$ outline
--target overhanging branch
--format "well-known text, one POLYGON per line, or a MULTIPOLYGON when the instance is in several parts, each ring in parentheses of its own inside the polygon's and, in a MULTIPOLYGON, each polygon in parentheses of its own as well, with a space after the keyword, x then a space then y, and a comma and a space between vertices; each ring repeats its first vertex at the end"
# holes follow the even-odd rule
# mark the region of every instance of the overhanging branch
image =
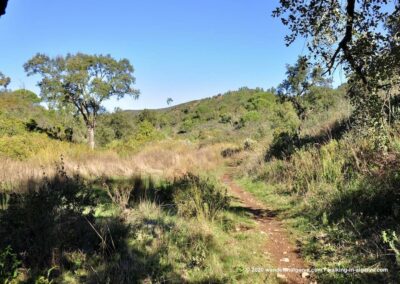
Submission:
POLYGON ((346 13, 346 25, 345 34, 341 41, 339 42, 338 46, 330 60, 327 71, 323 73, 331 72, 334 65, 341 50, 344 55, 344 59, 348 61, 348 62, 352 68, 361 79, 366 86, 368 82, 365 73, 364 73, 361 65, 357 64, 356 60, 351 52, 349 45, 353 39, 353 35, 355 12, 355 6, 356 0, 347 0, 346 13))
POLYGON ((0 0, 0 16, 4 15, 6 11, 7 3, 8 5, 8 0, 0 0))

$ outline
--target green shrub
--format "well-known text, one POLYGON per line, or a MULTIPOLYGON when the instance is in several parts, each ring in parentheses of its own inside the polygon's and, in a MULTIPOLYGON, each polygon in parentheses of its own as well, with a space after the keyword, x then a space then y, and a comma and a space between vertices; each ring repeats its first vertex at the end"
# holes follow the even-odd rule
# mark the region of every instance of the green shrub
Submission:
POLYGON ((115 150, 119 153, 127 154, 127 153, 136 151, 142 146, 148 142, 158 140, 163 138, 162 133, 157 130, 151 123, 145 120, 146 121, 141 122, 133 135, 126 138, 122 140, 115 140, 108 144, 107 148, 115 150))
POLYGON ((257 142, 249 138, 246 138, 244 142, 243 149, 247 151, 249 151, 254 150, 256 143, 257 142))
POLYGON ((281 132, 279 133, 274 133, 274 137, 271 145, 268 151, 267 151, 265 159, 268 161, 273 158, 283 159, 287 157, 288 157, 295 152, 298 146, 298 141, 299 139, 297 133, 281 132))
POLYGON ((112 142, 113 140, 117 138, 118 139, 115 134, 115 130, 108 127, 98 127, 96 131, 95 139, 96 143, 96 145, 104 146, 112 142))
POLYGON ((383 231, 382 234, 382 236, 384 243, 388 244, 390 248, 393 252, 395 254, 396 260, 398 265, 400 265, 400 241, 396 233, 397 232, 392 231, 392 232, 383 231))
POLYGON ((140 122, 144 122, 146 121, 150 123, 154 126, 156 126, 158 121, 158 113, 155 111, 150 110, 146 109, 142 110, 138 116, 139 123, 140 122))
POLYGON ((27 159, 35 154, 40 150, 45 148, 49 146, 50 141, 45 135, 39 134, 27 133, 23 133, 25 134, 14 136, 6 136, 0 137, 0 155, 21 160, 27 159))
POLYGON ((261 115, 258 111, 252 110, 253 111, 249 111, 242 116, 241 119, 244 125, 245 124, 249 122, 253 122, 258 121, 261 119, 261 115))
POLYGON ((224 113, 222 114, 220 114, 220 118, 219 122, 224 124, 231 123, 232 121, 232 116, 230 114, 224 113))
POLYGON ((222 188, 216 181, 209 178, 200 177, 189 173, 178 180, 174 181, 173 186, 174 190, 173 197, 174 202, 180 215, 191 217, 203 217, 212 221, 220 211, 226 208, 229 204, 229 198, 226 189, 222 188))
POLYGON ((25 131, 25 126, 23 122, 19 120, 12 118, 8 117, 0 112, 0 137, 3 136, 9 136, 22 134, 27 131, 25 131))
POLYGON ((34 92, 24 89, 19 89, 12 92, 11 95, 15 96, 24 101, 29 102, 33 104, 37 104, 41 102, 41 100, 34 92))
POLYGON ((290 102, 285 102, 281 104, 277 104, 270 116, 270 119, 272 124, 272 128, 277 132, 286 132, 290 133, 296 131, 299 127, 301 123, 300 119, 297 115, 295 110, 290 102))
POLYGON ((48 137, 54 139, 67 141, 72 142, 73 138, 74 131, 73 128, 69 127, 65 127, 62 125, 46 125, 42 126, 34 119, 30 119, 29 121, 25 123, 26 129, 27 130, 31 132, 45 133, 48 137))
POLYGON ((54 282, 51 278, 52 271, 57 269, 56 265, 55 267, 50 268, 47 272, 47 275, 45 276, 40 276, 35 280, 35 284, 53 284, 54 282))
POLYGON ((212 235, 209 235, 203 232, 195 232, 189 230, 191 228, 185 227, 183 228, 179 228, 180 230, 175 230, 171 236, 175 243, 183 252, 180 257, 181 262, 185 263, 187 269, 204 269, 207 265, 206 261, 208 256, 213 249, 213 242, 212 235))
POLYGON ((179 133, 186 133, 191 131, 194 125, 194 121, 190 118, 185 118, 180 129, 179 128, 179 133))
POLYGON ((16 254, 15 254, 10 246, 6 246, 3 250, 0 250, 0 283, 11 283, 12 280, 18 277, 18 270, 21 264, 21 263, 18 259, 16 254))
POLYGON ((246 102, 245 108, 250 111, 253 110, 263 110, 270 109, 276 102, 276 98, 273 94, 269 93, 262 93, 260 94, 255 94, 254 97, 250 98, 247 103, 246 102))
POLYGON ((140 141, 148 141, 153 140, 156 138, 160 137, 160 133, 157 130, 151 123, 147 121, 144 121, 138 125, 138 128, 135 133, 135 140, 140 141))
POLYGON ((214 113, 212 108, 205 104, 202 104, 198 105, 195 111, 194 119, 195 117, 204 121, 206 120, 210 120, 214 118, 214 113))
POLYGON ((231 157, 238 153, 239 153, 243 150, 242 149, 238 147, 234 148, 228 147, 230 148, 227 148, 221 151, 221 156, 225 158, 231 157))

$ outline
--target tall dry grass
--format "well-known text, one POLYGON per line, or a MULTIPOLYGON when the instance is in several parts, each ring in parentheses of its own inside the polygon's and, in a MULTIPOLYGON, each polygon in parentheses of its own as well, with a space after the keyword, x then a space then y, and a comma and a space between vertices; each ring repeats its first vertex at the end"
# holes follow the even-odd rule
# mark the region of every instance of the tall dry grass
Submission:
POLYGON ((101 176, 129 176, 141 174, 171 178, 183 175, 188 172, 202 172, 216 170, 223 162, 220 153, 227 145, 222 143, 200 147, 195 143, 187 141, 180 141, 166 140, 152 143, 144 147, 143 150, 130 156, 120 157, 117 153, 110 151, 85 151, 79 146, 76 152, 69 150, 64 154, 57 150, 52 154, 47 152, 45 158, 39 153, 26 161, 21 161, 10 159, 0 158, 0 188, 11 189, 16 187, 20 187, 29 180, 35 179, 36 180, 43 178, 44 175, 49 176, 54 176, 56 169, 55 164, 59 163, 62 158, 65 170, 68 174, 78 174, 89 179, 101 176))

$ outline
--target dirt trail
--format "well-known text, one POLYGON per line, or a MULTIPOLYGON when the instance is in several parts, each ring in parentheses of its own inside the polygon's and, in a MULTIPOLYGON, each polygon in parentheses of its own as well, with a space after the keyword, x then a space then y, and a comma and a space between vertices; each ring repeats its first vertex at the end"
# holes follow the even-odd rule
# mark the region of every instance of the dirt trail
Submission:
MULTIPOLYGON (((240 200, 244 208, 254 216, 254 218, 259 225, 260 232, 266 235, 265 253, 270 257, 274 269, 275 268, 303 269, 307 267, 306 263, 301 259, 295 246, 289 241, 287 232, 281 222, 278 220, 274 211, 269 210, 249 193, 244 190, 234 183, 230 175, 227 174, 222 177, 222 181, 229 187, 232 194, 240 200)), ((317 283, 306 277, 310 276, 301 273, 289 272, 285 273, 281 272, 277 274, 278 279, 285 283, 317 283)), ((265 268, 269 267, 264 267, 260 263, 260 267, 265 268)))

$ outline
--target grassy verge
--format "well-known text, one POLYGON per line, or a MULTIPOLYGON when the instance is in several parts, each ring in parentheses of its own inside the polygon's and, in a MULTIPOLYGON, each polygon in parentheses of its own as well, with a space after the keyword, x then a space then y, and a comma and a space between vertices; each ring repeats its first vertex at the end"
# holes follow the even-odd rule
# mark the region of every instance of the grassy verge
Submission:
POLYGON ((400 278, 398 256, 398 238, 399 224, 397 220, 399 204, 397 186, 399 179, 396 161, 398 156, 398 149, 394 147, 384 154, 375 151, 369 140, 353 140, 351 136, 338 141, 334 140, 318 148, 314 147, 298 150, 289 159, 281 160, 275 159, 263 164, 252 178, 244 177, 237 182, 272 209, 277 211, 297 240, 303 257, 315 268, 342 269, 363 268, 372 271, 367 273, 318 273, 319 282, 326 283, 397 283, 400 278), (376 269, 388 269, 382 272, 371 272, 376 269))
POLYGON ((0 280, 9 283, 213 283, 275 283, 275 276, 248 272, 250 268, 264 265, 268 260, 263 252, 264 241, 254 222, 244 212, 236 210, 237 203, 229 200, 223 187, 215 179, 205 176, 186 175, 169 181, 161 179, 153 180, 149 177, 116 178, 100 177, 94 181, 89 181, 76 176, 69 176, 60 164, 55 175, 39 182, 30 181, 28 191, 15 190, 10 194, 3 194, 0 210, 0 259, 4 265, 0 266, 0 280))

